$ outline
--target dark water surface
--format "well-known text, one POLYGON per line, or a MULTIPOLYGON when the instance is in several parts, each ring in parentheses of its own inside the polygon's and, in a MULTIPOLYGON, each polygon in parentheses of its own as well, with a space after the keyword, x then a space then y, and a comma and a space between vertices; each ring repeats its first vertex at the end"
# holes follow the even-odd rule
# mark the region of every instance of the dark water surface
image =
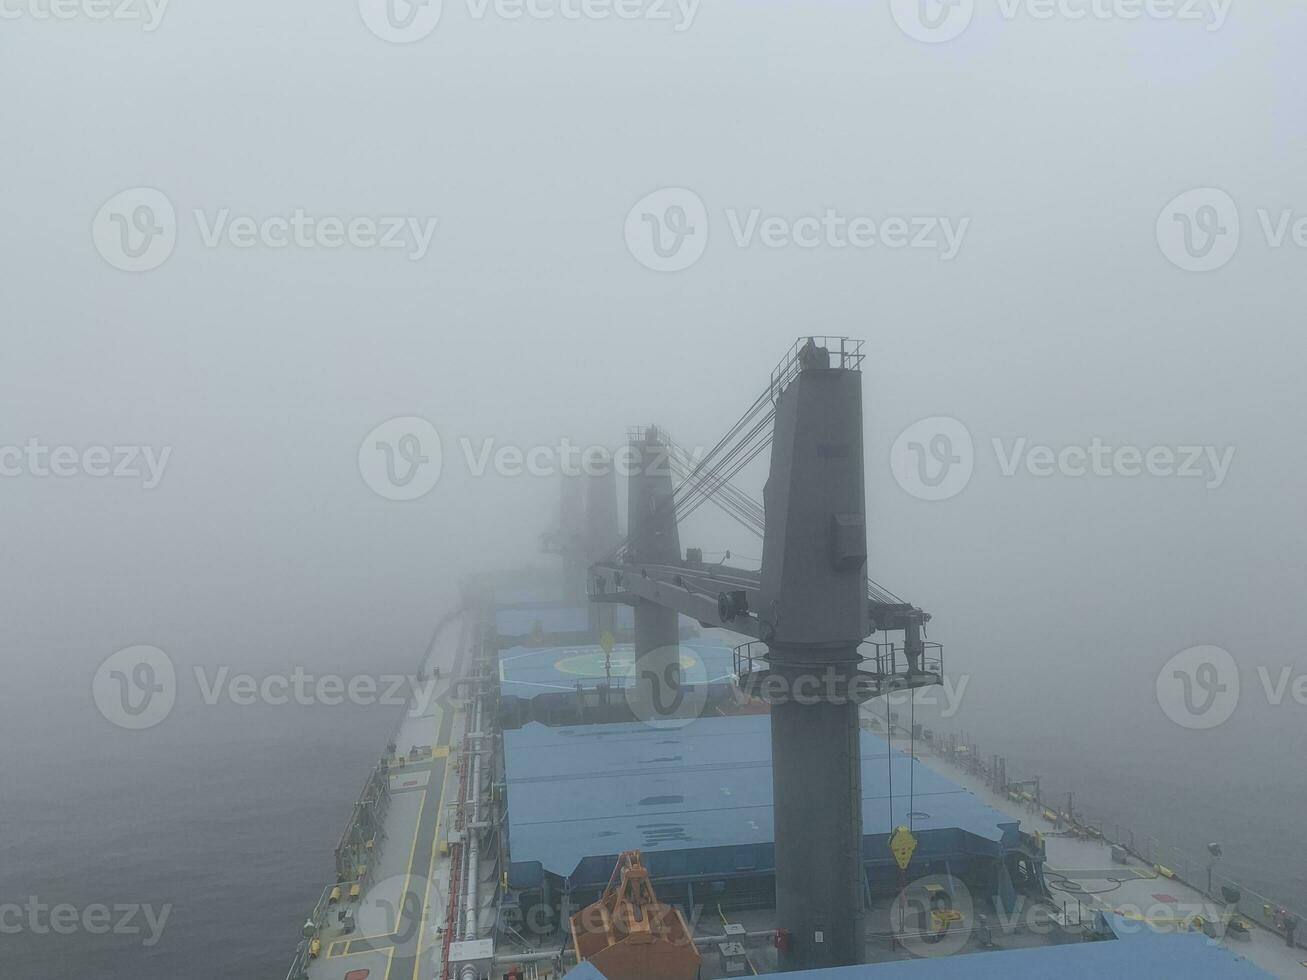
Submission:
POLYGON ((0 976, 7 980, 122 980, 129 978, 283 978, 301 926, 323 886, 334 879, 333 850, 366 775, 397 726, 402 709, 371 706, 251 707, 224 705, 167 721, 156 730, 132 733, 93 726, 76 745, 60 744, 59 751, 5 760, 2 792, 4 833, 0 841, 0 902, 26 902, 33 895, 46 904, 139 903, 172 908, 156 945, 145 947, 151 930, 140 917, 140 935, 34 934, 0 935, 0 976))

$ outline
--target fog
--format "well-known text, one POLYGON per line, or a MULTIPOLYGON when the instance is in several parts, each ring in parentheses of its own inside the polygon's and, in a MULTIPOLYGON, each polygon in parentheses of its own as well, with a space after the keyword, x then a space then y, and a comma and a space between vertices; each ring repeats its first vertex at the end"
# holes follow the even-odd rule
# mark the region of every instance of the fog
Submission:
MULTIPOLYGON (((1255 882, 1302 907, 1307 706, 1293 697, 1304 654, 1304 262, 1304 9, 1288 2, 1200 4, 1204 18, 1051 15, 984 0, 961 36, 936 44, 909 37, 886 4, 711 1, 660 19, 518 18, 447 0, 438 27, 413 43, 388 43, 369 30, 356 2, 171 3, 150 31, 143 22, 38 16, 48 4, 13 0, 1 25, 0 446, 15 448, 1 481, 0 822, 11 879, 0 892, 111 901, 113 890, 191 900, 149 841, 156 832, 215 848, 194 861, 283 868, 278 921, 253 923, 270 976, 288 954, 358 783, 396 722, 394 710, 206 706, 191 673, 412 671, 468 574, 534 563, 559 506, 556 476, 474 471, 485 447, 620 446, 628 426, 659 423, 686 446, 711 447, 760 392, 794 338, 816 333, 864 339, 865 452, 871 577, 929 611, 950 674, 969 678, 960 710, 942 722, 1103 815, 1197 848, 1215 838, 1255 882), (96 712, 91 681, 107 656, 136 643, 160 647, 177 664, 178 710, 157 730, 123 731, 96 712), (1225 648, 1237 662, 1243 696, 1228 722, 1201 731, 1173 724, 1159 705, 1158 674, 1171 657, 1199 644, 1225 648), (386 499, 360 473, 359 448, 379 425, 403 416, 428 419, 443 445, 440 481, 417 501, 386 499), (156 268, 123 272, 97 215, 114 196, 139 187, 160 191, 175 210, 175 248, 156 268), (296 215, 402 219, 403 248, 241 243, 231 221, 296 215), (957 419, 974 444, 974 473, 948 499, 924 499, 894 444, 912 424, 957 419), (1025 449, 1092 446, 1210 450, 1199 476, 1077 472, 1032 476, 1025 449), (671 204, 702 202, 706 250, 686 268, 667 272, 627 222, 638 201, 667 187, 671 204), (1238 251, 1177 257, 1172 201, 1197 187, 1223 190, 1236 208, 1238 251), (140 476, 40 475, 22 450, 32 440, 45 447, 150 447, 157 470, 140 476), (176 797, 213 792, 212 779, 246 789, 218 829, 183 824, 176 797), (294 793, 296 834, 255 831, 294 793), (265 763, 298 742, 318 747, 290 769, 265 763), (848 244, 854 218, 875 222, 876 244, 848 244), (930 237, 895 246, 887 218, 930 237), (1290 683, 1276 705, 1257 670, 1290 683), (95 836, 129 824, 109 847, 95 836)), ((706 507, 681 530, 683 544, 756 558, 758 539, 706 507)), ((45 977, 107 962, 44 945, 45 977)), ((1200 233, 1232 215, 1220 202, 1190 210, 1200 233)), ((765 464, 737 480, 760 497, 765 464)))

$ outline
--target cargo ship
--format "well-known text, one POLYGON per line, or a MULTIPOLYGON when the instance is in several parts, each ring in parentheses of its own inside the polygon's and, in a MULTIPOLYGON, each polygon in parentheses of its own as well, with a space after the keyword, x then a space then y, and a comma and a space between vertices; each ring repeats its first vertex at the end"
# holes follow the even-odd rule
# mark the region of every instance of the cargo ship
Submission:
POLYGON ((946 677, 945 650, 925 637, 931 614, 868 578, 862 419, 862 343, 846 337, 802 337, 782 358, 755 402, 707 454, 692 458, 656 424, 627 431, 626 530, 620 530, 616 467, 563 480, 556 526, 542 536, 539 566, 468 577, 416 670, 437 697, 415 701, 369 775, 335 851, 335 869, 303 923, 286 980, 692 980, 786 972, 843 980, 938 976, 1260 977, 1301 975, 1307 954, 1232 887, 1213 888, 1041 797, 1038 784, 1010 779, 1001 760, 984 761, 971 741, 915 723, 914 697, 946 677), (712 561, 680 540, 681 521, 709 501, 763 543, 759 569, 712 561), (743 468, 769 450, 769 472, 761 501, 732 483, 743 468))

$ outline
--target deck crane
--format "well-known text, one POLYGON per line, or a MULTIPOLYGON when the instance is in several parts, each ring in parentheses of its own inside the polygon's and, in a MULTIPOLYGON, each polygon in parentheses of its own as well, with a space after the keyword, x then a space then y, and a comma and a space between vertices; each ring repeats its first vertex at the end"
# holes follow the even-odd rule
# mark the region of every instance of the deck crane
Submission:
POLYGON ((862 410, 862 342, 847 338, 801 337, 773 371, 768 386, 712 450, 677 479, 676 452, 656 426, 632 432, 633 473, 628 482, 628 536, 606 559, 590 564, 588 592, 594 603, 622 603, 634 607, 636 675, 671 679, 678 672, 678 616, 737 632, 754 640, 736 649, 737 681, 745 691, 766 696, 771 712, 778 944, 783 971, 857 964, 862 957, 863 878, 859 703, 884 693, 942 683, 942 648, 922 641, 929 615, 867 579, 862 410), (763 538, 762 568, 756 571, 686 559, 681 552, 678 522, 711 499, 763 538), (768 448, 771 464, 761 506, 730 485, 733 477, 768 448), (876 631, 903 631, 903 642, 874 642, 867 657, 863 641, 876 631), (816 676, 823 681, 797 697, 799 686, 816 676))

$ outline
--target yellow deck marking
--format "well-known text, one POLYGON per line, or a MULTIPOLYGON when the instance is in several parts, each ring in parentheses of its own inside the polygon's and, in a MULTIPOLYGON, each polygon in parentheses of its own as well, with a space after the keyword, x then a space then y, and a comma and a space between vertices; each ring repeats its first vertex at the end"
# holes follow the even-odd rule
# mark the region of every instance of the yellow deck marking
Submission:
MULTIPOLYGON (((343 944, 347 947, 345 952, 338 954, 328 954, 328 958, 340 959, 361 956, 393 950, 393 945, 389 946, 380 946, 372 949, 360 950, 356 952, 349 952, 348 947, 354 942, 367 940, 351 940, 343 944)), ((339 941, 332 946, 340 944, 339 941)))
POLYGON ((423 792, 419 807, 407 867, 404 886, 401 892, 400 900, 397 904, 395 924, 391 931, 391 935, 398 932, 402 918, 404 904, 403 897, 408 894, 412 876, 412 867, 416 852, 416 846, 426 799, 428 792, 423 792))
MULTIPOLYGON (((347 945, 354 943, 374 942, 389 941, 394 934, 393 930, 391 933, 379 935, 352 937, 346 941, 347 945)), ((347 952, 342 955, 355 955, 347 952)))
MULTIPOLYGON (((416 852, 416 846, 426 799, 429 793, 423 792, 413 836, 404 888, 402 894, 407 895, 411 883, 412 867, 416 852)), ((417 977, 417 970, 420 960, 422 934, 426 916, 426 903, 429 899, 429 887, 428 887, 419 928, 418 944, 415 953, 414 977, 417 977)), ((443 808, 444 792, 449 770, 446 766, 440 794, 440 808, 437 813, 436 832, 436 839, 438 839, 443 808)), ((387 949, 387 963, 383 980, 389 980, 392 968, 395 949, 393 945, 387 949)), ((403 909, 401 900, 392 934, 398 933, 403 909)), ((436 852, 433 839, 432 861, 428 870, 428 886, 436 852)), ((443 721, 443 709, 438 709, 439 721, 443 721)), ((449 750, 448 746, 441 746, 444 750, 443 757, 448 755, 449 750)), ((433 758, 437 757, 433 747, 433 758)))
MULTIPOLYGON (((446 765, 442 778, 436 822, 428 871, 428 892, 425 896, 416 947, 412 980, 418 980, 424 935, 430 897, 430 890, 434 885, 434 871, 435 861, 438 854, 438 845, 443 815, 443 803, 450 767, 446 765)), ((433 747, 433 756, 438 748, 443 749, 443 757, 448 757, 449 747, 445 745, 433 747)))

